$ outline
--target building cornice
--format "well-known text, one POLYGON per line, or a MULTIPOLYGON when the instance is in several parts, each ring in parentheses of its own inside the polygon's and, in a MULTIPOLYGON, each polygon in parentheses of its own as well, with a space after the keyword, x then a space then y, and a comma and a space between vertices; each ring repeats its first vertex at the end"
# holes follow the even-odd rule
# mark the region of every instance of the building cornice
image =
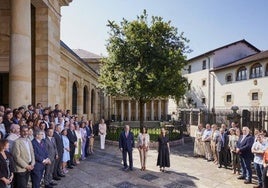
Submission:
POLYGON ((73 0, 59 0, 60 7, 61 6, 69 6, 69 3, 73 2, 71 1, 73 0))

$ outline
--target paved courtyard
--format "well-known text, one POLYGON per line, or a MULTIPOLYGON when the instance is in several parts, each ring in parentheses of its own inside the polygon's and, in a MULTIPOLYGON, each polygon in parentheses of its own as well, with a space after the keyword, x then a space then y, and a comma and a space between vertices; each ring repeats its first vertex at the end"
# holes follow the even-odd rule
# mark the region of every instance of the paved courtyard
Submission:
MULTIPOLYGON (((247 188, 255 186, 253 184, 245 185, 242 180, 236 180, 237 175, 233 175, 231 169, 220 169, 212 163, 200 158, 196 158, 192 157, 193 142, 188 142, 183 145, 175 146, 171 148, 171 168, 169 168, 167 172, 160 172, 158 167, 156 166, 157 154, 157 150, 150 150, 148 154, 148 160, 147 171, 140 171, 139 155, 137 149, 135 149, 133 154, 134 162, 134 170, 126 172, 122 170, 122 160, 121 153, 118 148, 118 146, 110 145, 106 145, 106 150, 99 150, 99 141, 95 141, 95 153, 82 162, 73 169, 71 169, 65 178, 57 182, 59 187, 74 188, 86 188, 90 187, 105 188, 113 187, 124 188, 134 188, 138 187, 153 188, 161 187, 166 188, 182 188, 187 187, 191 188, 195 187, 202 188, 237 188, 243 187, 247 188)), ((256 183, 256 178, 254 175, 253 183, 256 183)))

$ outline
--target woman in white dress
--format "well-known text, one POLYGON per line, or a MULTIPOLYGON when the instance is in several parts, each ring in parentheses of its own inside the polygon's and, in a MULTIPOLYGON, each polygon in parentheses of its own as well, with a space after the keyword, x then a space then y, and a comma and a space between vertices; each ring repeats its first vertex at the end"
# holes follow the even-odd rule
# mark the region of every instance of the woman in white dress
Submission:
POLYGON ((75 157, 75 161, 78 165, 80 163, 79 160, 81 158, 82 152, 82 137, 80 128, 79 124, 76 124, 75 127, 75 133, 77 137, 77 147, 75 148, 75 152, 74 159, 75 157))
POLYGON ((141 133, 139 133, 137 141, 138 149, 139 150, 141 166, 141 170, 144 171, 146 170, 146 165, 147 153, 149 149, 150 136, 149 135, 147 132, 146 126, 145 128, 144 126, 141 133))
POLYGON ((86 159, 85 154, 86 148, 85 150, 87 140, 88 140, 87 132, 86 127, 86 122, 82 122, 80 127, 81 135, 82 142, 81 146, 82 152, 81 156, 81 160, 85 160, 86 159))
POLYGON ((204 128, 202 124, 199 124, 195 133, 194 151, 194 156, 198 157, 205 156, 205 152, 202 140, 202 136, 204 131, 204 128))
POLYGON ((104 119, 101 119, 99 124, 99 128, 100 142, 100 147, 101 149, 105 149, 105 139, 106 135, 107 127, 105 123, 104 119))

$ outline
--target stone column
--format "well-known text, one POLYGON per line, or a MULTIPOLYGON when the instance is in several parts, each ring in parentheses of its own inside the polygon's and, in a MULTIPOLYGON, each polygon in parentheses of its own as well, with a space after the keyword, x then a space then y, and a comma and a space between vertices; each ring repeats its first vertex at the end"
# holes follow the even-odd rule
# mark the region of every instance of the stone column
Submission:
POLYGON ((144 103, 144 121, 147 121, 147 117, 145 116, 147 116, 147 112, 146 103, 144 103))
POLYGON ((158 103, 158 120, 161 120, 161 112, 162 114, 161 109, 161 100, 159 100, 158 103))
POLYGON ((139 103, 140 102, 136 101, 136 113, 135 111, 136 117, 136 121, 138 121, 139 117, 138 119, 139 115, 139 103))
POLYGON ((31 90, 32 92, 31 77, 32 77, 31 70, 31 9, 31 1, 29 0, 19 1, 15 0, 11 0, 11 49, 10 56, 9 79, 9 104, 11 108, 20 107, 18 106, 30 104, 32 103, 32 97, 31 90))
POLYGON ((114 109, 115 121, 118 121, 118 117, 117 106, 117 100, 114 100, 114 109))
POLYGON ((151 104, 151 121, 154 121, 154 101, 152 99, 151 104))
POLYGON ((167 117, 168 113, 168 100, 165 100, 165 118, 167 121, 168 115, 167 117))
POLYGON ((124 101, 122 99, 121 104, 121 121, 124 121, 124 101))
POLYGON ((129 99, 128 104, 128 121, 131 121, 131 101, 129 99))

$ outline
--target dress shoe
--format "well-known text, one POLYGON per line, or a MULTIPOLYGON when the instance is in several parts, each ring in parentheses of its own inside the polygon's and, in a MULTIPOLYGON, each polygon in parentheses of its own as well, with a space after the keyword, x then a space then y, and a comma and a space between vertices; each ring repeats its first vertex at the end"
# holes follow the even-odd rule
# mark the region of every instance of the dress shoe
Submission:
POLYGON ((122 169, 125 171, 129 170, 128 169, 128 166, 126 166, 122 169))
POLYGON ((245 179, 244 184, 250 184, 253 183, 249 180, 246 180, 245 179))
POLYGON ((67 168, 71 169, 75 168, 73 166, 68 166, 67 168))
POLYGON ((242 180, 246 178, 244 176, 240 176, 236 178, 238 179, 242 180))
POLYGON ((53 179, 57 181, 61 180, 61 178, 59 177, 53 177, 53 179))
POLYGON ((218 168, 222 168, 221 164, 220 166, 219 164, 218 168))
POLYGON ((45 188, 53 188, 53 186, 51 185, 45 185, 45 188))
POLYGON ((76 166, 78 164, 74 163, 71 163, 72 166, 76 166))
POLYGON ((57 183, 53 182, 52 182, 48 185, 54 186, 59 185, 57 183))
POLYGON ((63 174, 58 174, 59 177, 67 177, 63 174))
POLYGON ((133 168, 129 168, 130 171, 133 171, 133 168))

